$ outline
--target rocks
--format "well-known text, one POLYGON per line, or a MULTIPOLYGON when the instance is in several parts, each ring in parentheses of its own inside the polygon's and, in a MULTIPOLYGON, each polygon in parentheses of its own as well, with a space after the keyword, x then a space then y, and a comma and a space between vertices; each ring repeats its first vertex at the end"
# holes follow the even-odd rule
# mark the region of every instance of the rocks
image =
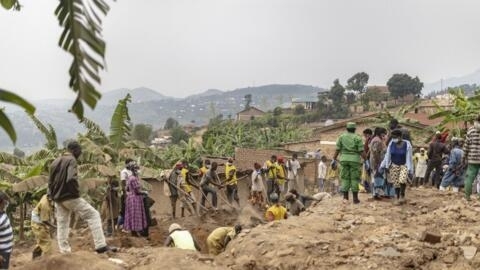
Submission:
POLYGON ((470 260, 474 258, 476 254, 477 250, 478 249, 474 246, 463 246, 459 247, 463 250, 463 252, 465 259, 470 260))
POLYGON ((370 225, 375 224, 375 218, 372 216, 366 216, 368 217, 364 217, 362 221, 363 221, 364 224, 368 224, 370 225))
POLYGON ((441 241, 441 235, 438 233, 432 232, 427 230, 423 232, 420 237, 420 241, 427 242, 433 244, 440 243, 441 241))
POLYGON ((280 257, 290 256, 295 255, 295 250, 292 248, 287 248, 289 249, 285 249, 277 251, 277 256, 280 257))
POLYGON ((391 247, 388 247, 384 249, 373 254, 378 255, 386 257, 400 257, 401 255, 402 254, 395 249, 391 247))
POLYGON ((448 254, 447 256, 443 258, 443 262, 447 264, 452 264, 456 261, 457 257, 455 254, 448 254))

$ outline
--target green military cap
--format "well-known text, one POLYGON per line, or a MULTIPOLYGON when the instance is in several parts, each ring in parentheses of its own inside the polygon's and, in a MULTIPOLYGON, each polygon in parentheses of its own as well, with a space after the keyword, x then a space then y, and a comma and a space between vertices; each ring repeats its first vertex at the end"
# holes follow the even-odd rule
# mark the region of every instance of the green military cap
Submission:
POLYGON ((349 122, 346 124, 346 128, 348 129, 352 129, 356 128, 356 124, 353 122, 349 122))

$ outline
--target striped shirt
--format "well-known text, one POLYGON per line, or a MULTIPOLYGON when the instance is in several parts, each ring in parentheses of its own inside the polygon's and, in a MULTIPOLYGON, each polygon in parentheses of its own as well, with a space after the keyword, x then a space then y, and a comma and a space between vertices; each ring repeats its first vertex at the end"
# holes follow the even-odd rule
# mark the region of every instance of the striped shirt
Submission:
POLYGON ((6 213, 4 212, 0 212, 0 252, 10 253, 12 252, 13 242, 13 231, 11 226, 10 221, 6 213))
POLYGON ((464 145, 464 153, 468 163, 471 164, 480 164, 480 130, 477 130, 474 126, 469 128, 467 132, 466 139, 464 145))

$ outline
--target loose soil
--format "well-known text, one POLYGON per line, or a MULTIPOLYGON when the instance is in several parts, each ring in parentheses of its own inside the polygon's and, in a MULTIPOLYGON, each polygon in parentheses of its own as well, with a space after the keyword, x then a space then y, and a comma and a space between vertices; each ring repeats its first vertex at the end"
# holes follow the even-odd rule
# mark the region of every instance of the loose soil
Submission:
POLYGON ((475 250, 480 247, 480 228, 477 221, 480 210, 480 203, 476 200, 467 204, 462 201, 462 195, 425 188, 421 189, 408 188, 407 193, 407 203, 400 206, 394 206, 390 200, 368 201, 369 194, 360 194, 361 203, 357 205, 342 205, 340 196, 335 196, 310 207, 298 217, 293 217, 283 221, 262 224, 263 213, 244 205, 238 211, 225 205, 217 214, 209 213, 201 217, 191 217, 179 218, 175 221, 191 231, 202 247, 202 252, 189 252, 177 249, 162 247, 169 226, 173 221, 167 213, 167 201, 157 197, 156 215, 158 225, 152 228, 150 239, 136 238, 122 232, 106 240, 111 244, 122 248, 118 253, 103 255, 94 254, 89 230, 85 228, 73 232, 71 238, 73 253, 69 255, 59 255, 56 246, 53 255, 31 262, 32 242, 16 244, 11 261, 11 269, 86 269, 90 270, 131 269, 325 269, 466 269, 480 269, 480 256, 475 250), (205 240, 209 233, 218 226, 231 226, 238 222, 244 224, 245 230, 229 244, 225 252, 215 257, 206 254, 205 240), (440 237, 440 243, 430 243, 424 240, 425 233, 440 237))

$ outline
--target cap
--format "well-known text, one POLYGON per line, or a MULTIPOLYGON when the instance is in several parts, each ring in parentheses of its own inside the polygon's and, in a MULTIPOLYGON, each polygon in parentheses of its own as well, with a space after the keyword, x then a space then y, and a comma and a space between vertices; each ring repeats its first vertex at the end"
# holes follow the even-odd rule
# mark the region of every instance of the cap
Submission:
POLYGON ((356 128, 356 124, 353 122, 349 122, 346 124, 346 128, 349 129, 351 129, 356 128))
POLYGON ((169 228, 169 233, 171 233, 175 230, 177 230, 182 229, 180 225, 176 223, 174 223, 170 225, 169 228))
POLYGON ((273 203, 277 203, 279 200, 278 194, 274 192, 270 194, 269 197, 271 202, 273 203))
POLYGON ((420 148, 420 151, 425 151, 425 148, 421 147, 423 148, 420 148))

